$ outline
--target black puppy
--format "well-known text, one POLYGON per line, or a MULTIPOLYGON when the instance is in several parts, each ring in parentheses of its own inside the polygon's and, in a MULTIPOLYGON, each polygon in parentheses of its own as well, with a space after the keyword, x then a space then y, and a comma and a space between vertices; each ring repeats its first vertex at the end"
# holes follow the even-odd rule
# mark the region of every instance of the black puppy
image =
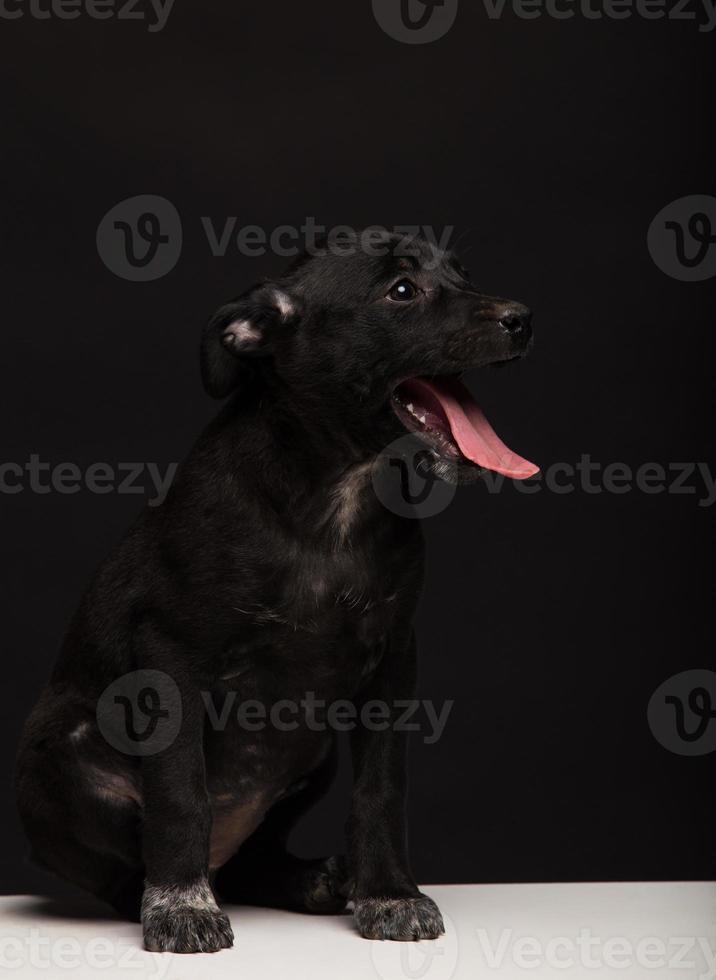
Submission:
POLYGON ((24 730, 17 772, 18 805, 37 861, 143 922, 146 948, 180 952, 211 951, 232 945, 232 930, 214 897, 318 913, 340 913, 352 899, 358 931, 365 937, 397 940, 435 938, 444 930, 438 907, 418 890, 409 868, 405 839, 405 736, 389 725, 357 727, 353 735, 354 785, 345 859, 299 860, 286 853, 284 843, 296 816, 315 800, 331 778, 333 737, 307 715, 291 725, 257 725, 248 713, 217 724, 217 711, 233 691, 245 705, 303 704, 308 693, 323 701, 380 702, 390 712, 414 691, 416 658, 412 621, 422 579, 423 547, 418 522, 395 515, 378 501, 370 477, 383 449, 408 430, 423 441, 433 472, 469 480, 488 468, 521 479, 537 470, 502 444, 458 378, 463 370, 522 356, 532 336, 528 309, 477 291, 456 260, 423 242, 386 235, 380 242, 305 255, 281 278, 254 288, 217 312, 204 331, 200 358, 205 387, 217 399, 232 396, 183 464, 162 508, 146 509, 93 580, 72 622, 54 671, 24 730), (127 745, 111 712, 126 713, 127 745))

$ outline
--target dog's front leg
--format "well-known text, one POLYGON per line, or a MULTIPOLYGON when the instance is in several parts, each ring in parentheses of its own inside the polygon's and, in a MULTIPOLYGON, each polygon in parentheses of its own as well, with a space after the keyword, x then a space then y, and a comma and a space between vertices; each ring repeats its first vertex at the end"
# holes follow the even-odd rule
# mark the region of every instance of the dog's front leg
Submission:
MULTIPOLYGON (((183 953, 215 951, 233 945, 233 934, 229 920, 218 907, 208 878, 209 846, 212 819, 206 784, 203 744, 204 710, 199 691, 189 676, 185 664, 179 659, 170 658, 172 651, 168 641, 157 631, 144 630, 142 642, 147 643, 153 656, 142 660, 142 666, 150 666, 169 678, 165 690, 158 691, 158 703, 167 713, 180 712, 181 722, 177 735, 170 744, 141 758, 143 804, 142 847, 145 870, 145 884, 141 912, 145 946, 148 950, 183 953)), ((157 686, 163 688, 160 674, 157 686)))
POLYGON ((407 735, 395 727, 402 710, 396 709, 396 701, 413 697, 415 685, 415 641, 412 634, 408 642, 393 642, 362 702, 378 701, 389 709, 390 723, 382 731, 384 721, 379 726, 359 724, 352 736, 354 783, 347 833, 356 925, 362 936, 372 939, 411 940, 436 938, 444 932, 442 917, 434 902, 420 892, 410 872, 407 851, 405 810, 407 735))

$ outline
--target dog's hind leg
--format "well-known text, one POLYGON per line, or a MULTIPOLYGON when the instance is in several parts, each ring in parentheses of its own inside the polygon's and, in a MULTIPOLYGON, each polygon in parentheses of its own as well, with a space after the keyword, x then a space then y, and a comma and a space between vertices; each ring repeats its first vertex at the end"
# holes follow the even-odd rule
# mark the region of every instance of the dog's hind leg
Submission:
POLYGON ((257 849, 251 842, 217 872, 215 887, 222 900, 231 903, 252 905, 315 914, 339 914, 345 911, 348 897, 344 859, 339 856, 312 860, 299 858, 278 849, 257 849))
POLYGON ((215 882, 216 890, 224 901, 317 914, 339 914, 345 911, 349 888, 344 858, 339 856, 314 859, 303 859, 290 854, 286 845, 287 838, 297 819, 325 793, 333 778, 336 766, 335 746, 328 758, 309 778, 307 784, 294 794, 274 805, 261 825, 232 858, 217 871, 215 882))
POLYGON ((31 848, 31 857, 37 864, 109 903, 123 917, 138 922, 143 880, 140 843, 141 801, 131 770, 123 772, 114 766, 109 752, 96 751, 90 743, 89 723, 82 721, 73 737, 28 726, 21 746, 16 774, 18 808, 31 848))
MULTIPOLYGON (((85 814, 88 839, 83 839, 83 834, 67 833, 64 829, 59 832, 51 810, 38 819, 26 815, 24 821, 27 834, 31 841, 31 857, 36 864, 89 892, 113 907, 122 918, 132 921, 139 921, 144 879, 144 873, 139 856, 139 844, 133 857, 128 846, 126 857, 109 851, 110 836, 114 849, 123 838, 129 846, 132 837, 138 839, 138 828, 134 820, 116 812, 111 804, 103 803, 94 813, 87 809, 85 814), (98 835, 93 834, 89 825, 95 823, 107 833, 107 850, 103 847, 98 835)), ((65 814, 55 810, 54 817, 60 819, 65 814)))

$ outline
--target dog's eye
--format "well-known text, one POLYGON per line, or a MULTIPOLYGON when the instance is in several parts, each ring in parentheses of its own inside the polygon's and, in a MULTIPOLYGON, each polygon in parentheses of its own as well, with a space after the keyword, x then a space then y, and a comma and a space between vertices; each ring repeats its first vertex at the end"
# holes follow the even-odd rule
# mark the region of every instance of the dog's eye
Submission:
POLYGON ((408 302, 415 298, 418 292, 417 287, 407 279, 403 279, 396 283, 387 294, 390 299, 397 302, 408 302))

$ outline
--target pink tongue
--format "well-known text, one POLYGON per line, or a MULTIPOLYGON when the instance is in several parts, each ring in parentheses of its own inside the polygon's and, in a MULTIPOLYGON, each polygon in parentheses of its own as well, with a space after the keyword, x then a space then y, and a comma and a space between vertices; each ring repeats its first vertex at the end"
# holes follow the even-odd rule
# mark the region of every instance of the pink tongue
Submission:
POLYGON ((401 388, 404 393, 409 393, 420 406, 432 411, 436 408, 446 418, 454 439, 463 455, 480 466, 511 478, 525 479, 539 472, 539 467, 513 452, 501 441, 464 385, 456 379, 441 379, 439 385, 423 378, 416 378, 402 384, 401 388))

